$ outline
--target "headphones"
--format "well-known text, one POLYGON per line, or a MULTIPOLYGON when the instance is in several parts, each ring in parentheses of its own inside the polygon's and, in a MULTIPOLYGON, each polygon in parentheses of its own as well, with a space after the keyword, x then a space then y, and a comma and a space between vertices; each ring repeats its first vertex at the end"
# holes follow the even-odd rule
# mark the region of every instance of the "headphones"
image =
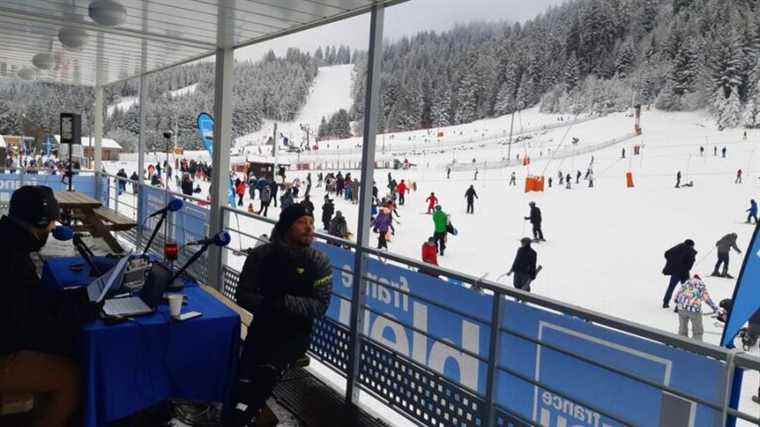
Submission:
POLYGON ((15 223, 26 228, 32 227, 43 228, 47 227, 51 222, 58 219, 56 214, 56 218, 51 216, 51 203, 50 199, 54 195, 51 188, 43 186, 30 186, 36 194, 36 200, 38 203, 34 208, 35 213, 39 215, 34 221, 30 222, 13 217, 10 215, 7 216, 15 223))

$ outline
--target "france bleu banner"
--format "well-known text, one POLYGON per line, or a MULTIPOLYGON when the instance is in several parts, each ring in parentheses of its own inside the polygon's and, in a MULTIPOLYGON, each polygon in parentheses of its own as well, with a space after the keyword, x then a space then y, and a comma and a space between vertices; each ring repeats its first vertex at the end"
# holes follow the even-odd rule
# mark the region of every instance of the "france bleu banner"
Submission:
MULTIPOLYGON (((720 424, 721 411, 649 385, 653 383, 695 397, 719 407, 724 399, 726 366, 719 361, 593 324, 580 319, 505 299, 500 334, 500 358, 498 362, 496 401, 501 412, 509 414, 514 425, 528 425, 518 420, 526 420, 543 427, 611 427, 636 425, 679 427, 706 427, 720 424), (648 384, 632 378, 644 378, 648 384)), ((394 361, 406 360, 434 372, 483 399, 486 394, 487 368, 491 331, 492 296, 478 293, 459 285, 370 258, 367 267, 366 309, 363 335, 394 354, 394 361)), ((343 325, 349 324, 353 279, 354 253, 336 246, 314 243, 315 247, 328 255, 336 272, 333 277, 333 290, 339 297, 333 297, 327 316, 343 325)), ((371 377, 364 380, 381 384, 386 379, 371 377)), ((434 405, 421 396, 419 406, 434 405)))
MULTIPOLYGON (((198 114, 196 122, 203 143, 206 149, 212 158, 213 159, 214 130, 215 122, 212 116, 205 112, 198 114)), ((236 205, 235 192, 232 181, 230 181, 230 187, 228 191, 228 203, 231 207, 236 205)))
POLYGON ((757 237, 758 233, 758 227, 756 226, 749 248, 746 252, 742 267, 735 286, 732 301, 732 307, 728 316, 721 340, 721 345, 725 347, 733 348, 733 341, 739 331, 760 307, 760 241, 757 237))

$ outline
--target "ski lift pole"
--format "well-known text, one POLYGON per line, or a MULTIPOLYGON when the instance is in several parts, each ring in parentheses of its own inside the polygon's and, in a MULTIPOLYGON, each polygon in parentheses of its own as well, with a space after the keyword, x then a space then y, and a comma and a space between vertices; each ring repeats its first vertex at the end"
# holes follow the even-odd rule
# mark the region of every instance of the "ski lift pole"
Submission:
POLYGON ((277 124, 275 121, 273 129, 273 153, 272 151, 273 159, 273 175, 272 179, 276 184, 277 168, 278 168, 277 161, 277 124))

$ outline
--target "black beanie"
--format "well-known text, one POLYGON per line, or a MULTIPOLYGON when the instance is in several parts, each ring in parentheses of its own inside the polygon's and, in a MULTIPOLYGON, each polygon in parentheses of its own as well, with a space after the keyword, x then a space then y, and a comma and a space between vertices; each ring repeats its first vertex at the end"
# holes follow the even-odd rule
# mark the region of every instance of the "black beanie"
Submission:
POLYGON ((12 194, 9 207, 8 216, 36 227, 42 228, 47 226, 52 221, 57 220, 60 214, 59 206, 52 189, 46 186, 23 186, 18 189, 12 194))
POLYGON ((301 204, 297 203, 289 206, 281 211, 278 222, 275 226, 273 233, 281 237, 284 237, 288 229, 299 219, 304 216, 308 216, 313 218, 313 213, 301 204))

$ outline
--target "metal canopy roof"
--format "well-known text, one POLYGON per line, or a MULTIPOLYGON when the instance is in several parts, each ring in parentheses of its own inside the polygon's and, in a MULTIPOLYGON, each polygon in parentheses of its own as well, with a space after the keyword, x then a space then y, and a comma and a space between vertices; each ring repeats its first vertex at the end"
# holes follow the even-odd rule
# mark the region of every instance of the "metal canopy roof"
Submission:
POLYGON ((255 43, 367 12, 374 3, 398 4, 399 0, 118 0, 127 10, 126 22, 116 27, 105 27, 97 24, 88 15, 89 0, 0 0, 0 78, 18 78, 21 70, 25 68, 32 70, 34 79, 85 85, 96 85, 98 68, 102 73, 100 83, 105 84, 211 55, 217 47, 238 47, 255 43), (64 27, 71 27, 86 31, 87 36, 84 46, 77 51, 66 50, 59 39, 59 31, 64 27), (55 65, 49 70, 41 70, 34 67, 31 59, 38 53, 52 53, 55 65), (144 56, 145 68, 141 67, 144 56))

